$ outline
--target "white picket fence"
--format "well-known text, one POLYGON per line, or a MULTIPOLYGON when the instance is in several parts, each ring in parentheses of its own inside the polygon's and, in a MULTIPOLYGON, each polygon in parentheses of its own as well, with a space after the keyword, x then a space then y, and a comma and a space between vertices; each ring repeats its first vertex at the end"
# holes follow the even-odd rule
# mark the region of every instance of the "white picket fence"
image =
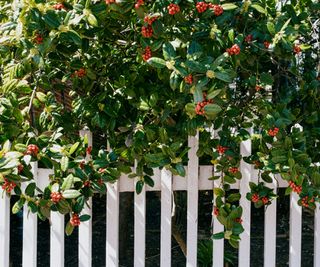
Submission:
MULTIPOLYGON (((161 191, 161 222, 160 263, 161 267, 171 267, 171 227, 172 205, 172 191, 186 190, 188 199, 187 204, 187 267, 197 267, 198 197, 199 190, 210 190, 215 186, 219 186, 220 180, 213 181, 207 180, 214 173, 213 166, 199 166, 199 161, 196 155, 198 147, 198 136, 188 138, 188 143, 191 148, 188 153, 189 161, 186 171, 187 175, 185 178, 173 175, 167 170, 155 170, 154 180, 156 185, 152 188, 146 186, 140 194, 135 193, 134 204, 134 267, 145 267, 146 231, 146 191, 161 191)), ((119 192, 135 192, 135 181, 124 175, 116 183, 107 185, 106 201, 107 205, 106 242, 106 266, 115 267, 119 265, 119 192)), ((289 267, 295 267, 305 266, 301 262, 302 208, 296 204, 298 197, 294 192, 291 196, 290 213, 290 244, 289 267)), ((23 267, 37 267, 37 216, 32 214, 27 215, 27 209, 24 209, 23 224, 23 252, 22 261, 23 267)), ((64 267, 64 216, 52 212, 51 217, 52 223, 50 241, 50 267, 64 267)), ((267 209, 265 217, 264 254, 264 267, 276 267, 276 199, 267 209)), ((8 197, 0 198, 0 267, 9 267, 10 202, 8 197)), ((250 226, 251 203, 242 197, 241 204, 244 209, 242 218, 245 231, 241 236, 238 267, 250 267, 250 226)), ((82 222, 79 228, 79 267, 92 267, 92 221, 82 222)), ((242 182, 231 185, 231 189, 239 189, 243 196, 249 191, 248 181, 255 181, 258 173, 248 164, 241 161, 242 182)), ((315 215, 314 240, 314 267, 320 267, 320 214, 318 205, 315 215)), ((213 267, 224 267, 224 240, 213 240, 213 267)), ((34 165, 33 170, 39 188, 44 188, 51 170, 38 168, 34 165)), ((246 141, 241 144, 241 154, 245 156, 250 154, 251 148, 251 141, 246 141)), ((215 233, 223 230, 223 226, 214 218, 213 229, 215 233)), ((287 182, 279 178, 279 184, 274 183, 274 187, 287 187, 287 182)), ((91 214, 91 209, 86 209, 84 213, 91 214)), ((251 266, 257 266, 254 262, 251 266)), ((92 142, 92 138, 88 139, 92 142)))

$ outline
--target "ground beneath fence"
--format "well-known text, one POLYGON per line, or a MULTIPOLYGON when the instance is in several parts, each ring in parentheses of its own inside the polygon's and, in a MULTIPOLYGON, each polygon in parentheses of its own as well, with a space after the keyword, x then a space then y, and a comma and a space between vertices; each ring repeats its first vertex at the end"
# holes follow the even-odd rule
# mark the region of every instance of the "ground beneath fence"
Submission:
MULTIPOLYGON (((146 267, 155 267, 160 266, 160 208, 159 193, 147 192, 146 259, 146 267)), ((133 215, 133 202, 132 204, 133 193, 121 193, 121 198, 120 209, 121 213, 120 238, 120 267, 129 267, 133 266, 133 246, 134 242, 133 235, 133 225, 134 220, 133 215)), ((106 217, 105 213, 106 207, 105 197, 101 198, 97 196, 93 200, 93 267, 101 267, 106 266, 105 259, 105 250, 106 232, 105 227, 106 217)), ((283 267, 288 266, 289 254, 289 198, 283 196, 283 190, 279 190, 282 196, 278 199, 277 210, 277 267, 283 267)), ((251 256, 251 267, 263 267, 264 213, 262 209, 252 209, 251 256)), ((211 218, 212 198, 212 191, 201 191, 199 197, 199 226, 198 230, 199 238, 199 244, 209 244, 211 218)), ((17 267, 21 266, 22 258, 22 213, 11 216, 10 243, 10 259, 12 267, 17 267)), ((309 211, 303 210, 302 255, 303 267, 313 267, 313 231, 314 221, 313 214, 309 211)), ((38 267, 45 267, 49 266, 50 235, 50 227, 48 222, 38 222, 38 267)), ((70 237, 66 237, 65 244, 65 267, 78 267, 77 231, 70 237)), ((176 197, 177 212, 178 217, 176 222, 184 239, 186 235, 186 210, 183 204, 186 199, 186 192, 179 192, 176 197)), ((172 267, 183 267, 186 263, 185 258, 178 244, 173 237, 172 242, 172 267)), ((232 261, 227 266, 237 266, 237 251, 226 244, 226 260, 232 261)), ((210 259, 211 255, 208 255, 206 250, 200 248, 198 257, 210 259)), ((15 202, 13 197, 11 205, 15 202)), ((198 265, 205 267, 211 265, 198 265)))

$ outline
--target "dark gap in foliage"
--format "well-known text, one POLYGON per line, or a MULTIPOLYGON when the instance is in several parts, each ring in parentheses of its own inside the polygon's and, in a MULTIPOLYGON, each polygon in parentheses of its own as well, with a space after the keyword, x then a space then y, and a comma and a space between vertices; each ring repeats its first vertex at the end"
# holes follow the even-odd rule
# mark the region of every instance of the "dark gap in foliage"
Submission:
POLYGON ((95 194, 92 199, 92 266, 95 267, 106 266, 106 258, 105 254, 106 248, 106 195, 101 195, 95 194))
POLYGON ((314 211, 303 207, 302 212, 302 237, 301 256, 302 266, 310 267, 314 266, 313 260, 314 258, 314 211))
POLYGON ((38 220, 38 224, 37 228, 38 232, 37 245, 37 265, 40 266, 49 266, 50 264, 50 224, 48 220, 43 221, 39 219, 38 220))
POLYGON ((264 256, 264 232, 265 208, 263 207, 259 208, 255 208, 253 204, 251 206, 251 235, 250 242, 251 240, 250 247, 250 260, 251 266, 263 266, 264 256))
MULTIPOLYGON (((65 257, 64 262, 65 266, 72 267, 78 267, 78 231, 79 227, 75 227, 73 232, 70 236, 66 236, 65 234, 65 257)), ((65 218, 65 223, 66 225, 70 218, 69 215, 66 215, 65 218)))
POLYGON ((146 253, 146 267, 160 266, 160 240, 161 208, 161 201, 160 203, 161 196, 161 192, 147 192, 146 195, 146 253))
POLYGON ((276 251, 276 265, 280 267, 288 266, 289 258, 289 234, 290 228, 289 230, 290 212, 290 197, 284 195, 285 189, 280 188, 282 189, 278 189, 279 198, 277 200, 277 228, 276 251))
POLYGON ((120 211, 119 216, 120 214, 119 221, 119 266, 133 266, 133 262, 134 256, 133 257, 134 249, 134 201, 133 203, 134 197, 134 192, 124 192, 120 194, 120 211))
MULTIPOLYGON (((23 209, 22 209, 16 214, 14 214, 10 213, 10 257, 10 266, 19 267, 17 266, 22 266, 22 250, 23 228, 23 209)), ((10 206, 10 210, 12 210, 12 208, 15 203, 20 198, 17 196, 13 195, 12 197, 11 195, 10 206)))

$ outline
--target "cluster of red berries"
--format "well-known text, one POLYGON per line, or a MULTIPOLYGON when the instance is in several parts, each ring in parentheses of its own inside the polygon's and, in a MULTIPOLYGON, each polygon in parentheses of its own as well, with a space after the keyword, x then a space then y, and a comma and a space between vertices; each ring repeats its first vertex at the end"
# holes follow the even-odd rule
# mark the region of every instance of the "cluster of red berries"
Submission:
POLYGON ((219 216, 219 208, 218 207, 214 207, 213 212, 213 213, 215 216, 219 216))
POLYGON ((258 92, 263 89, 263 87, 259 85, 256 85, 255 88, 256 91, 258 92))
POLYGON ((26 154, 28 155, 37 156, 37 155, 39 151, 39 150, 38 146, 34 144, 31 144, 27 146, 27 149, 26 154))
POLYGON ((197 2, 196 7, 196 8, 198 12, 198 13, 202 13, 206 11, 208 8, 208 4, 205 2, 197 2))
POLYGON ((301 47, 298 45, 294 45, 293 49, 294 53, 295 54, 299 54, 301 51, 301 47))
POLYGON ((143 60, 145 61, 149 60, 152 56, 152 52, 150 46, 147 46, 145 49, 143 54, 142 55, 143 60))
POLYGON ((13 182, 8 181, 5 177, 4 182, 2 186, 2 189, 6 191, 7 193, 11 193, 11 192, 16 186, 17 185, 13 182))
POLYGON ((80 70, 75 71, 75 75, 80 78, 84 77, 86 74, 86 70, 83 68, 78 69, 80 70))
POLYGON ((218 145, 216 149, 220 155, 224 154, 228 148, 220 145, 218 145))
POLYGON ((105 0, 106 4, 108 5, 116 2, 114 1, 116 0, 105 0))
POLYGON ((236 218, 234 221, 238 223, 242 224, 243 221, 242 218, 236 218))
POLYGON ((187 75, 185 78, 184 76, 184 81, 188 84, 192 84, 193 82, 193 78, 192 74, 187 75))
MULTIPOLYGON (((53 5, 53 8, 56 10, 60 10, 65 9, 65 5, 64 7, 63 3, 57 3, 53 5)), ((105 1, 107 2, 108 0, 105 1)))
POLYGON ((53 192, 50 194, 51 200, 52 202, 57 203, 62 199, 62 194, 58 192, 53 192))
POLYGON ((149 16, 145 16, 144 21, 146 23, 150 25, 153 25, 151 24, 159 18, 160 17, 155 16, 151 17, 149 16))
POLYGON ((289 183, 289 185, 292 189, 292 191, 298 194, 299 194, 302 192, 302 188, 301 184, 300 186, 296 184, 292 181, 291 180, 287 183, 289 183))
POLYGON ((212 98, 211 100, 207 100, 206 98, 206 94, 204 92, 203 96, 204 100, 202 102, 198 102, 195 108, 195 111, 197 115, 204 115, 205 113, 205 109, 204 111, 205 106, 211 103, 213 103, 213 102, 212 98))
POLYGON ((144 0, 138 0, 135 5, 136 10, 137 9, 142 5, 144 5, 144 0))
POLYGON ((213 9, 213 11, 215 15, 215 16, 219 16, 223 14, 223 7, 220 5, 215 5, 211 3, 209 3, 209 8, 212 9, 213 9))
POLYGON ((153 34, 153 30, 151 26, 152 25, 147 25, 149 26, 142 26, 141 31, 142 36, 146 38, 151 38, 153 34))
POLYGON ((268 41, 264 41, 263 43, 265 48, 268 49, 270 45, 270 42, 268 41))
POLYGON ((272 137, 276 136, 278 134, 279 130, 279 128, 275 127, 273 129, 269 129, 268 131, 268 135, 272 137))
POLYGON ((179 12, 180 12, 180 8, 179 5, 172 3, 167 7, 167 8, 170 15, 174 15, 179 12))
POLYGON ((239 46, 236 44, 235 44, 230 48, 226 49, 226 50, 230 56, 233 55, 237 55, 239 54, 241 50, 239 46))
POLYGON ((253 35, 251 34, 247 35, 245 38, 245 42, 249 43, 253 41, 253 35))
POLYGON ((37 44, 42 44, 43 43, 43 39, 44 39, 42 35, 38 33, 37 33, 34 39, 34 42, 37 44))
POLYGON ((314 200, 313 196, 310 200, 308 196, 306 196, 302 198, 301 201, 301 205, 305 207, 309 207, 309 202, 313 203, 314 201, 314 200))
POLYGON ((74 213, 73 213, 71 218, 70 220, 70 224, 73 226, 79 226, 80 224, 80 219, 78 214, 74 213))
POLYGON ((239 168, 237 167, 230 167, 228 171, 233 174, 237 173, 238 171, 239 173, 239 168))
POLYGON ((84 169, 85 163, 85 162, 86 161, 82 160, 79 165, 80 168, 83 169, 84 169))
MULTIPOLYGON (((255 203, 259 201, 260 199, 259 195, 257 194, 259 193, 254 193, 253 195, 252 193, 251 200, 254 204, 255 203)), ((265 196, 261 198, 261 200, 265 206, 266 205, 269 203, 269 198, 266 196, 265 196)))

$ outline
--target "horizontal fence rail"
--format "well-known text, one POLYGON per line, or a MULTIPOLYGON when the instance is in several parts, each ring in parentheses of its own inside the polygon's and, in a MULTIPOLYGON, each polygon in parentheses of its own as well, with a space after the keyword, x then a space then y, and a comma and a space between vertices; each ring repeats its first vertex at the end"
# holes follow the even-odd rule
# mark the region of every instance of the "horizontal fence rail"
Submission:
MULTIPOLYGON (((188 143, 190 148, 188 166, 185 166, 186 177, 177 176, 166 170, 154 169, 154 187, 145 186, 141 194, 135 194, 134 205, 134 267, 145 267, 146 231, 146 191, 161 191, 161 221, 160 252, 160 267, 171 267, 171 240, 173 191, 187 191, 188 200, 187 205, 187 254, 186 267, 197 267, 198 217, 198 191, 203 190, 210 190, 220 185, 220 180, 209 180, 208 178, 216 174, 213 165, 199 165, 199 160, 196 155, 198 144, 198 136, 188 138, 188 143)), ((135 186, 136 180, 130 178, 126 175, 122 175, 118 181, 112 184, 107 184, 106 207, 107 220, 106 225, 106 267, 119 267, 119 205, 121 192, 135 192, 135 186)), ((253 181, 258 177, 257 171, 252 169, 251 165, 241 162, 240 168, 243 175, 242 180, 231 185, 231 189, 239 190, 243 194, 241 202, 244 210, 242 219, 245 231, 241 236, 239 251, 239 267, 250 267, 250 231, 251 202, 245 200, 245 193, 249 191, 248 182, 253 181)), ((301 252, 302 210, 297 204, 297 195, 292 193, 290 199, 290 232, 289 267, 301 267, 301 252)), ((36 266, 37 246, 37 217, 32 214, 27 214, 27 209, 24 207, 23 226, 23 267, 31 267, 36 266)), ((53 212, 51 216, 50 253, 50 267, 64 267, 64 227, 65 223, 64 216, 53 212)), ((275 199, 267 209, 265 217, 264 254, 264 267, 276 267, 276 221, 277 205, 275 199)), ((5 195, 0 201, 0 267, 9 267, 10 225, 10 201, 5 195)), ((92 259, 92 222, 81 223, 79 230, 79 266, 90 267, 92 259)), ((318 205, 315 214, 314 241, 314 267, 320 267, 320 214, 318 205)), ((213 240, 213 267, 224 267, 224 240, 213 240)), ((37 182, 37 186, 42 190, 47 184, 52 170, 39 168, 34 165, 32 169, 37 182)), ((286 188, 289 184, 277 175, 272 188, 286 188)), ((251 154, 251 141, 241 143, 241 152, 243 156, 251 154)), ((213 233, 223 231, 223 227, 214 216, 213 221, 213 233)), ((0 194, 4 193, 0 188, 0 194)), ((84 212, 91 212, 89 209, 84 212)), ((256 266, 252 262, 251 266, 256 266)))

